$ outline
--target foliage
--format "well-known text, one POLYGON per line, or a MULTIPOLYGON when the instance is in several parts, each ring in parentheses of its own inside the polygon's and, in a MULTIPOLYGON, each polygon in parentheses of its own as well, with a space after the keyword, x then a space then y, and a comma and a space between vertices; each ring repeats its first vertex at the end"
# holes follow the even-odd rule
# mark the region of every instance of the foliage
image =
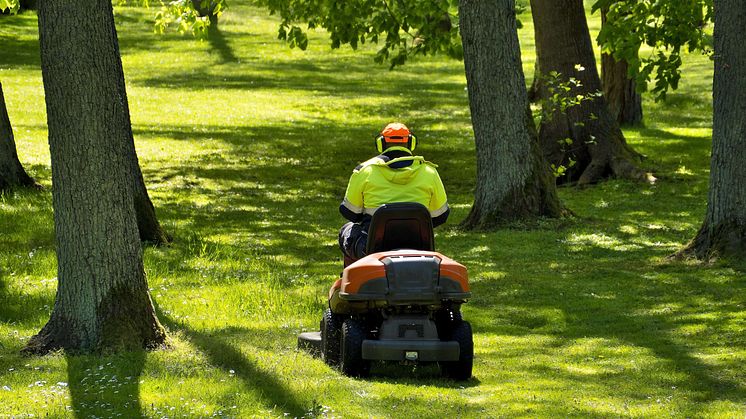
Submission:
POLYGON ((691 52, 695 51, 710 52, 710 43, 706 29, 708 24, 712 21, 712 0, 596 0, 592 10, 607 9, 607 21, 597 38, 603 52, 610 53, 618 60, 626 60, 629 64, 630 76, 636 79, 638 89, 645 90, 650 80, 656 80, 652 92, 659 98, 664 98, 668 90, 678 88, 682 63, 681 55, 684 50, 691 52), (643 46, 650 47, 650 52, 640 52, 643 46))
MULTIPOLYGON (((18 349, 45 323, 54 300, 56 268, 51 190, 0 195, 0 417, 284 417, 463 417, 742 417, 746 406, 745 284, 743 268, 666 262, 664 258, 690 239, 701 223, 705 208, 711 130, 711 62, 696 55, 685 61, 682 83, 666 102, 648 103, 648 127, 625 130, 626 140, 643 153, 654 156, 663 175, 655 187, 612 180, 588 189, 561 188, 559 193, 578 218, 484 233, 464 233, 453 227, 468 214, 473 198, 475 163, 463 67, 459 62, 428 57, 407 63, 407 71, 386 72, 370 61, 377 51, 369 45, 331 51, 324 45, 327 35, 310 32, 307 52, 277 47, 277 19, 267 18, 265 11, 234 1, 222 27, 229 36, 222 48, 170 32, 160 36, 145 31, 153 11, 136 8, 118 9, 117 20, 135 136, 143 173, 161 220, 178 238, 170 247, 144 249, 145 267, 154 300, 173 339, 169 350, 95 357, 58 354, 43 358, 19 356, 18 349), (436 232, 436 247, 469 267, 474 298, 463 310, 475 331, 475 379, 462 384, 441 379, 434 367, 375 366, 377 377, 367 380, 345 378, 320 361, 294 349, 298 330, 317 330, 326 292, 342 268, 335 236, 343 220, 337 211, 351 169, 375 153, 372 136, 393 117, 411 122, 419 137, 421 154, 438 164, 452 204, 452 218, 436 232)), ((0 24, 0 63, 22 163, 47 187, 51 181, 36 16, 23 14, 0 24)), ((531 18, 523 15, 522 44, 532 44, 531 18)), ((523 49, 524 70, 534 69, 534 50, 523 49)))
POLYGON ((404 64, 410 55, 444 53, 454 58, 463 59, 463 53, 458 28, 456 12, 457 0, 446 0, 415 2, 409 2, 398 0, 386 0, 380 1, 358 0, 340 2, 335 0, 262 0, 261 3, 268 7, 272 13, 278 13, 282 19, 279 30, 278 38, 287 41, 290 46, 306 49, 308 43, 307 35, 297 22, 307 22, 307 29, 313 29, 319 27, 327 30, 331 39, 331 48, 338 48, 342 45, 348 44, 354 49, 367 42, 377 44, 382 40, 383 45, 376 54, 375 61, 379 63, 388 61, 392 67, 404 64))
MULTIPOLYGON (((565 114, 569 109, 579 105, 584 102, 600 96, 603 92, 594 92, 587 94, 580 94, 575 90, 583 86, 581 81, 575 77, 571 77, 566 80, 562 74, 556 71, 552 71, 547 74, 536 74, 542 88, 547 90, 547 96, 540 98, 539 103, 542 112, 541 119, 545 121, 551 121, 553 117, 559 114, 565 114)), ((581 65, 576 64, 575 69, 580 72, 585 70, 581 65)))
POLYGON ((113 0, 113 5, 116 6, 134 6, 148 8, 150 7, 150 0, 113 0))
POLYGON ((223 13, 226 8, 226 0, 174 0, 164 4, 162 3, 161 9, 156 13, 154 26, 157 33, 163 34, 169 26, 174 25, 179 33, 191 33, 198 38, 203 39, 207 37, 209 27, 211 23, 210 16, 218 17, 223 13))
MULTIPOLYGON (((443 0, 423 2, 407 2, 399 0, 384 0, 380 2, 361 0, 339 2, 335 0, 258 0, 258 4, 268 8, 271 14, 279 14, 282 20, 278 30, 278 39, 285 40, 290 47, 305 50, 308 46, 308 34, 298 23, 306 21, 306 29, 324 28, 329 34, 332 48, 336 49, 343 45, 350 45, 353 50, 366 43, 383 44, 373 59, 379 63, 390 62, 390 69, 405 63, 409 57, 416 55, 429 55, 441 53, 456 59, 463 59, 463 50, 458 29, 457 0, 443 0)), ((187 0, 176 0, 163 7, 156 17, 155 28, 160 34, 170 25, 175 23, 180 33, 191 32, 203 38, 210 24, 187 0)), ((526 11, 526 0, 520 0, 516 2, 516 14, 526 11)), ((227 0, 217 0, 220 9, 225 9, 227 0)), ((517 19, 518 27, 522 27, 521 21, 517 19)))
POLYGON ((6 12, 10 14, 15 14, 19 11, 20 7, 20 0, 0 0, 0 13, 6 12))
MULTIPOLYGON (((546 75, 537 73, 536 77, 543 89, 548 90, 546 97, 542 96, 538 103, 541 114, 533 117, 544 122, 549 122, 556 116, 565 114, 572 108, 580 105, 584 102, 597 98, 604 93, 599 91, 586 94, 577 93, 577 89, 583 86, 581 81, 573 76, 567 79, 558 71, 552 71, 546 75)), ((583 148, 583 144, 575 144, 571 138, 557 139, 564 154, 574 156, 576 151, 583 148)), ((576 161, 570 156, 568 166, 551 164, 550 168, 556 178, 563 176, 567 170, 575 165, 576 161)), ((576 64, 575 69, 579 71, 586 71, 581 65, 576 64)), ((575 126, 582 126, 584 122, 575 122, 575 126)), ((595 114, 591 113, 589 118, 596 119, 595 114)), ((592 135, 590 141, 594 140, 592 135)))

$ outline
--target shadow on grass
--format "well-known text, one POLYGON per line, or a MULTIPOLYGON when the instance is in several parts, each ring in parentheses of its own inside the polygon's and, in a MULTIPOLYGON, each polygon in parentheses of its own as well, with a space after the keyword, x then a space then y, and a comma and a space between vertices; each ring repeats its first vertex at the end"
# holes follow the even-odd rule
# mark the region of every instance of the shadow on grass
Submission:
POLYGON ((219 54, 222 63, 233 63, 238 62, 238 59, 234 53, 233 50, 228 43, 226 38, 222 31, 217 27, 209 26, 208 35, 207 39, 210 44, 211 48, 219 54))
POLYGON ((156 306, 159 318, 163 324, 171 329, 182 333, 201 351, 210 359, 211 364, 222 369, 227 373, 231 370, 235 371, 236 376, 240 378, 246 387, 257 389, 256 393, 261 395, 265 400, 267 408, 281 408, 283 412, 289 413, 293 417, 302 417, 307 409, 302 406, 296 398, 291 390, 276 377, 264 371, 247 358, 241 351, 221 338, 221 334, 229 334, 245 330, 241 328, 232 327, 208 333, 202 332, 192 329, 182 322, 178 322, 166 315, 156 306))
MULTIPOLYGON (((405 74, 393 76, 385 73, 381 76, 370 75, 376 68, 374 64, 363 59, 341 63, 333 57, 311 59, 307 61, 275 62, 258 61, 249 63, 251 71, 236 74, 235 71, 222 72, 209 65, 188 73, 171 74, 133 81, 137 85, 159 88, 177 87, 190 90, 251 90, 274 89, 301 91, 311 91, 317 94, 358 99, 362 97, 379 98, 391 97, 391 101, 378 109, 390 111, 393 105, 406 109, 428 109, 437 113, 438 107, 457 105, 467 108, 468 104, 463 82, 449 80, 453 75, 452 67, 428 68, 411 67, 405 74), (398 92, 426 92, 426 94, 413 94, 403 95, 398 92), (433 83, 433 79, 443 81, 433 83)), ((225 57, 223 43, 218 39, 211 42, 224 60, 235 57, 231 52, 229 57, 225 57)), ((366 103, 362 109, 369 114, 377 113, 366 103)))
POLYGON ((407 365, 403 365, 396 362, 373 362, 370 376, 361 380, 368 382, 384 383, 399 385, 425 386, 440 389, 459 389, 477 387, 482 384, 477 375, 465 381, 456 381, 442 377, 441 371, 437 363, 425 364, 419 364, 415 366, 407 365))
MULTIPOLYGON (((642 369, 619 366, 594 374, 576 373, 560 365, 537 365, 530 367, 540 376, 552 375, 573 382, 578 386, 592 386, 601 382, 622 392, 628 391, 627 397, 644 400, 653 392, 663 389, 677 388, 691 392, 691 398, 699 402, 726 400, 738 404, 746 403, 746 386, 735 378, 739 367, 726 361, 711 363, 701 358, 703 348, 720 348, 726 351, 730 344, 739 349, 746 341, 746 333, 732 329, 742 311, 732 293, 733 289, 745 289, 746 278, 734 276, 730 281, 701 280, 696 269, 674 264, 656 267, 646 264, 618 269, 623 260, 643 260, 661 251, 653 246, 624 251, 616 251, 597 245, 585 245, 582 250, 567 247, 554 250, 563 257, 551 254, 537 262, 536 271, 516 270, 507 262, 503 263, 502 276, 499 286, 503 293, 494 294, 495 283, 491 281, 475 282, 473 286, 474 300, 468 304, 466 318, 473 314, 476 333, 522 336, 541 335, 552 336, 554 343, 537 351, 559 351, 597 339, 610 342, 610 347, 642 348, 651 355, 641 362, 654 364, 642 369), (681 333, 690 326, 702 331, 695 334, 681 333), (630 381, 640 382, 637 390, 628 390, 630 381), (594 260, 594 266, 582 266, 582 261, 594 260), (481 295, 492 295, 497 298, 487 300, 481 295), (718 342, 718 338, 727 337, 728 342, 718 342), (661 369, 669 372, 661 375, 661 369)), ((574 361, 582 366, 593 369, 601 365, 594 355, 603 354, 603 348, 581 349, 583 355, 574 361)), ((522 246, 515 246, 513 257, 521 258, 522 246)), ((535 350, 528 348, 524 355, 531 357, 535 350)))
POLYGON ((45 294, 24 292, 10 288, 6 279, 7 273, 0 267, 0 307, 0 321, 10 323, 36 324, 48 317, 47 311, 39 309, 50 303, 49 296, 45 294))
POLYGON ((113 417, 140 418, 145 416, 141 405, 139 383, 146 357, 146 351, 136 351, 110 356, 82 355, 66 353, 68 381, 73 411, 76 418, 113 417))

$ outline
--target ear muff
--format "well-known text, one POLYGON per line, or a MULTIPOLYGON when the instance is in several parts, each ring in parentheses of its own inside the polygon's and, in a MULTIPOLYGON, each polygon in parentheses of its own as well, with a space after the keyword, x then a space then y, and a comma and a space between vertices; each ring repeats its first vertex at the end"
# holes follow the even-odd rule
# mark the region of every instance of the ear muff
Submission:
POLYGON ((375 140, 376 144, 377 151, 380 153, 382 153, 384 149, 384 144, 383 146, 384 141, 384 137, 382 135, 378 135, 375 140))

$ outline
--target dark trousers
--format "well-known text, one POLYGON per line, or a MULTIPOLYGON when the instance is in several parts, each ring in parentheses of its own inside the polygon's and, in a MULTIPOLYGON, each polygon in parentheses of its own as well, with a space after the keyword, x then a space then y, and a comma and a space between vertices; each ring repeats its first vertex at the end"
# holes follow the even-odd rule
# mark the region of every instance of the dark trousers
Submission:
POLYGON ((339 233, 339 245, 344 255, 351 259, 356 260, 365 256, 368 237, 368 231, 371 222, 367 220, 360 223, 349 222, 343 225, 339 233))

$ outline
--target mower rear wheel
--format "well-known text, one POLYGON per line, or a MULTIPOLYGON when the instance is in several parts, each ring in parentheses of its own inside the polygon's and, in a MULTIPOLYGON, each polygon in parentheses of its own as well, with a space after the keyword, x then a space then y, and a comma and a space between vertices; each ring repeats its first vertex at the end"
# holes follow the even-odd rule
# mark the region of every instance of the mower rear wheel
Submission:
POLYGON ((443 308, 435 312, 434 318, 439 337, 441 341, 445 341, 450 340, 452 334, 455 327, 463 321, 460 310, 457 308, 443 308))
POLYGON ((470 324, 466 321, 462 321, 454 326, 449 340, 459 342, 460 353, 458 361, 448 361, 440 363, 442 374, 447 377, 452 379, 461 381, 469 379, 472 375, 473 361, 473 336, 470 324))
POLYGON ((340 359, 341 333, 343 320, 341 316, 332 312, 331 309, 326 309, 321 322, 321 350, 324 361, 329 365, 335 367, 339 367, 340 359))
POLYGON ((370 361, 362 359, 362 344, 367 335, 365 325, 365 323, 357 319, 348 319, 343 322, 342 331, 341 366, 342 372, 346 375, 356 377, 363 377, 368 375, 370 371, 370 361))

